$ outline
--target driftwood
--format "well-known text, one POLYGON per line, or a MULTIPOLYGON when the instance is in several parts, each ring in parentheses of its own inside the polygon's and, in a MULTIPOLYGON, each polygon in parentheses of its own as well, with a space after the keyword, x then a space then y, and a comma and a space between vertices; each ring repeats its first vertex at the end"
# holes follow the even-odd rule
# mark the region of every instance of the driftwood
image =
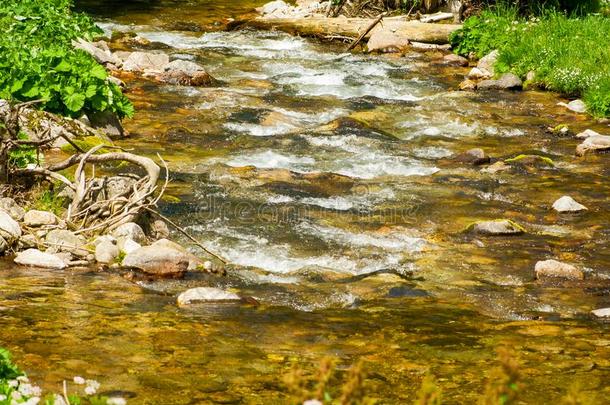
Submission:
MULTIPOLYGON (((301 18, 268 18, 260 17, 244 22, 244 25, 261 29, 276 29, 294 34, 324 38, 331 36, 349 37, 356 39, 370 26, 374 19, 362 18, 327 18, 323 17, 301 18)), ((408 21, 403 17, 383 18, 383 28, 397 35, 411 40, 424 43, 445 44, 449 42, 449 35, 462 26, 455 24, 442 24, 424 23, 416 21, 408 21)), ((377 31, 382 29, 378 24, 370 32, 364 35, 363 39, 367 39, 377 31)))
POLYGON ((385 16, 385 14, 380 14, 351 44, 347 47, 347 51, 349 51, 355 48, 374 27, 381 22, 381 21, 385 16))

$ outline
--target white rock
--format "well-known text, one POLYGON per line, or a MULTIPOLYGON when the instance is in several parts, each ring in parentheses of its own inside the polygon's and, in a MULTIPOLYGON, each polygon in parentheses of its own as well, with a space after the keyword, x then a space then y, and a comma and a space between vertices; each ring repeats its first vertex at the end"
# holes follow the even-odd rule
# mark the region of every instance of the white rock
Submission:
POLYGON ((610 149, 610 136, 604 135, 593 135, 586 138, 581 144, 577 146, 576 153, 579 156, 583 156, 589 151, 599 151, 606 150, 610 149))
POLYGON ((553 207, 556 211, 561 212, 578 212, 582 211, 587 210, 587 207, 575 201, 572 197, 568 196, 563 196, 557 200, 553 203, 553 207))
POLYGON ((119 249, 124 252, 124 253, 129 254, 135 251, 141 247, 142 246, 138 243, 129 238, 121 238, 119 241, 119 249))
POLYGON ((9 244, 21 237, 22 233, 21 229, 19 225, 9 214, 2 210, 0 210, 0 237, 4 238, 9 244))
POLYGON ((489 72, 490 76, 493 76, 495 73, 494 66, 496 63, 499 56, 499 53, 496 49, 487 55, 480 59, 477 65, 479 69, 485 72, 489 72))
POLYGON ((53 253, 62 251, 65 252, 69 252, 80 257, 85 257, 90 253, 83 247, 88 243, 84 237, 77 235, 70 231, 66 230, 51 230, 46 236, 46 240, 48 247, 53 253))
POLYGON ((110 264, 115 262, 120 253, 118 246, 110 241, 103 241, 97 245, 95 249, 95 258, 97 262, 106 264, 110 264))
POLYGON ((288 5, 288 4, 281 0, 275 0, 277 1, 272 1, 264 5, 260 8, 260 12, 264 15, 276 13, 277 11, 285 9, 291 6, 288 5))
POLYGON ((583 139, 585 139, 591 136, 597 136, 602 135, 592 130, 588 129, 586 129, 586 130, 576 135, 576 138, 583 139))
POLYGON ((144 72, 146 70, 159 72, 163 71, 164 66, 169 63, 169 56, 163 53, 141 52, 132 52, 123 63, 123 70, 128 71, 144 72))
POLYGON ((184 274, 188 270, 189 264, 189 256, 185 253, 168 247, 156 246, 146 246, 138 249, 126 255, 122 263, 124 267, 136 268, 146 273, 162 277, 178 277, 184 274))
POLYGON ((25 210, 16 203, 14 199, 6 197, 4 198, 0 198, 0 210, 4 210, 7 213, 16 221, 22 221, 25 214, 25 210))
POLYGON ((535 271, 536 279, 547 278, 560 278, 574 280, 580 280, 584 279, 584 273, 572 265, 554 260, 538 261, 535 266, 535 271))
POLYGON ((136 242, 140 244, 146 244, 147 240, 143 230, 138 224, 132 222, 121 225, 112 232, 112 236, 118 239, 124 238, 125 239, 131 239, 136 242))
POLYGON ((55 225, 59 223, 59 220, 56 215, 50 212, 46 211, 35 210, 31 210, 26 212, 23 220, 25 225, 31 227, 38 227, 48 225, 55 225))
POLYGON ((610 317, 610 307, 606 308, 597 309, 592 311, 591 311, 594 316, 606 318, 610 317))
POLYGON ((42 252, 36 249, 29 249, 19 253, 15 258, 14 262, 21 265, 35 267, 55 269, 63 269, 67 267, 66 263, 58 257, 52 254, 42 252))
POLYGON ((585 113, 587 110, 585 103, 582 100, 578 99, 570 102, 566 104, 566 103, 561 102, 557 104, 557 105, 565 107, 574 112, 581 113, 585 113))
POLYGON ((190 289, 180 294, 177 299, 178 305, 182 306, 197 302, 207 302, 230 301, 239 301, 240 297, 236 294, 216 288, 206 287, 200 287, 196 288, 190 289))
POLYGON ((468 78, 477 80, 478 79, 490 78, 493 75, 489 71, 482 69, 478 67, 473 67, 470 71, 467 76, 468 78))

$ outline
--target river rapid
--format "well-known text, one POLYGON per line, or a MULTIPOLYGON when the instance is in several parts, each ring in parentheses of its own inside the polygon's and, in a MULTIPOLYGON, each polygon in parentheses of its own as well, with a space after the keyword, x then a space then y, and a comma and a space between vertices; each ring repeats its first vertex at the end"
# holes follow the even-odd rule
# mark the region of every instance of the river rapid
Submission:
POLYGON ((345 47, 281 33, 251 30, 221 31, 227 17, 250 11, 259 1, 206 1, 107 2, 83 0, 78 7, 92 14, 105 31, 133 31, 173 58, 197 61, 219 82, 209 89, 160 85, 139 78, 127 81, 138 114, 125 125, 131 136, 119 144, 155 158, 159 152, 168 163, 172 180, 160 209, 229 262, 226 277, 193 274, 182 280, 133 283, 117 275, 93 271, 45 271, 19 268, 0 261, 0 345, 11 349, 23 368, 46 388, 58 389, 62 380, 78 375, 96 379, 127 397, 131 403, 162 404, 228 403, 260 404, 287 403, 283 378, 294 366, 315 371, 323 357, 334 357, 342 374, 360 358, 365 362, 368 396, 386 404, 411 403, 425 373, 436 375, 447 403, 474 403, 496 363, 496 348, 508 346, 519 360, 524 387, 520 397, 528 404, 558 401, 574 383, 597 404, 610 396, 610 324, 592 318, 590 310, 610 306, 609 155, 575 156, 576 139, 551 134, 545 128, 567 123, 574 133, 589 128, 605 133, 608 127, 557 106, 558 95, 540 92, 478 94, 454 91, 468 70, 444 66, 436 53, 375 56, 344 52, 345 47), (177 308, 175 294, 195 286, 219 286, 256 298, 260 305, 212 304, 177 308), (516 165, 512 170, 494 174, 450 158, 477 146, 497 160, 529 153, 551 158, 554 164, 516 165), (534 263, 552 258, 576 264, 586 272, 585 281, 544 283, 534 280, 534 263), (503 218, 515 221, 527 231, 519 236, 473 236, 463 232, 474 221, 503 218), (567 193, 590 209, 583 215, 559 215, 551 209, 552 202, 567 193))

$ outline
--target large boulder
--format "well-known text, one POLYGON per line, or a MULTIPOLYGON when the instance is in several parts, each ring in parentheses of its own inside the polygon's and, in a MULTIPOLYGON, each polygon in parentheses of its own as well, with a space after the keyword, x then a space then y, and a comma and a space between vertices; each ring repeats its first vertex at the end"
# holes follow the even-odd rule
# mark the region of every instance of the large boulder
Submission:
POLYGON ((169 62, 169 56, 163 53, 143 52, 132 52, 124 62, 122 69, 126 71, 140 72, 141 73, 147 71, 163 72, 164 68, 169 62))
POLYGON ((46 253, 36 249, 28 249, 22 252, 21 252, 15 257, 14 262, 18 264, 26 266, 35 267, 55 269, 63 269, 67 267, 67 264, 60 258, 52 254, 46 253))
POLYGON ((16 203, 14 199, 6 197, 0 199, 0 210, 4 211, 8 214, 16 221, 22 221, 25 214, 25 210, 20 206, 16 203))
POLYGON ((511 73, 504 73, 499 79, 495 80, 483 80, 477 84, 477 89, 482 90, 519 90, 523 88, 523 84, 521 80, 515 75, 511 73))
POLYGON ((60 222, 56 215, 52 213, 47 211, 35 210, 31 210, 26 212, 23 219, 24 224, 29 227, 38 227, 52 225, 56 225, 60 222))
POLYGON ((15 241, 21 237, 22 233, 21 229, 19 225, 9 214, 2 210, 0 210, 0 235, 4 240, 10 244, 15 241))
POLYGON ((579 212, 587 210, 587 207, 575 201, 572 197, 568 196, 563 196, 555 201, 552 206, 555 211, 562 213, 568 212, 572 213, 579 212))
POLYGON ((121 263, 125 267, 138 269, 145 273, 160 277, 180 277, 187 272, 189 265, 189 257, 185 253, 178 250, 167 247, 157 246, 146 246, 138 249, 128 254, 121 263))
POLYGON ((240 301, 241 298, 238 295, 221 289, 209 287, 199 287, 190 289, 180 294, 177 299, 178 306, 183 306, 199 302, 223 302, 240 301))
POLYGON ((572 265, 551 259, 550 260, 538 261, 535 266, 535 273, 536 279, 552 278, 556 278, 574 280, 580 280, 584 279, 584 273, 572 265))
POLYGON ((181 252, 187 257, 189 261, 188 270, 191 271, 201 269, 209 270, 208 267, 208 262, 201 259, 196 256, 188 251, 187 249, 180 245, 167 239, 160 239, 152 244, 151 246, 176 250, 181 252))
POLYGON ((518 235, 524 233, 524 229, 513 221, 502 219, 501 220, 483 221, 477 222, 469 226, 466 230, 472 233, 489 236, 497 236, 518 235))
POLYGON ((579 156, 584 156, 587 152, 592 151, 602 151, 610 149, 610 136, 604 135, 593 135, 587 137, 581 144, 577 146, 576 153, 579 156))

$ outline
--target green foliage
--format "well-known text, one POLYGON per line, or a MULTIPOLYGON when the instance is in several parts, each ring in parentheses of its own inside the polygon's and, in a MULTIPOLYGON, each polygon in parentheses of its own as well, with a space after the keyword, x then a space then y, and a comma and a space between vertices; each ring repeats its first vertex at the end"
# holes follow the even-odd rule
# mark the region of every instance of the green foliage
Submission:
MULTIPOLYGON (((8 161, 9 165, 19 168, 25 168, 27 165, 32 164, 39 163, 39 157, 36 148, 32 146, 23 145, 9 151, 8 157, 9 157, 8 161)), ((20 133, 18 138, 21 140, 27 140, 28 138, 26 134, 20 133)))
POLYGON ((33 205, 33 209, 52 212, 57 215, 60 216, 64 209, 65 198, 59 196, 54 192, 50 190, 44 190, 34 201, 33 205))
POLYGON ((24 374, 19 370, 17 366, 13 364, 11 360, 11 356, 9 351, 5 349, 0 347, 0 380, 5 380, 14 379, 24 374))
POLYGON ((531 71, 535 72, 535 80, 536 84, 568 96, 583 97, 591 113, 598 117, 610 116, 610 66, 607 62, 610 58, 610 46, 600 46, 607 43, 610 33, 610 18, 599 15, 591 15, 579 18, 572 18, 560 13, 548 13, 539 18, 535 17, 528 19, 519 17, 516 9, 504 8, 495 8, 468 19, 462 29, 450 36, 455 52, 466 55, 472 52, 480 57, 497 48, 500 53, 495 69, 498 74, 510 71, 523 78, 531 71))
POLYGON ((88 112, 110 110, 122 117, 133 115, 133 106, 123 94, 118 86, 108 81, 106 70, 84 51, 74 49, 71 43, 73 39, 82 38, 89 40, 102 32, 87 17, 70 10, 71 0, 14 0, 0 3, 0 30, 3 34, 0 38, 0 98, 23 101, 43 99, 43 109, 64 115, 76 117, 88 112))

